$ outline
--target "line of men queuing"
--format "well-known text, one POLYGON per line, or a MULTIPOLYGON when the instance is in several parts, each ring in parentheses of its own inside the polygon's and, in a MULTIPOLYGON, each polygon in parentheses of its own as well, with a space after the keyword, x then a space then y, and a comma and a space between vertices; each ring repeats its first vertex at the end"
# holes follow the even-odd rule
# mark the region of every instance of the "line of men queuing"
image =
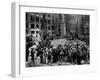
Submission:
POLYGON ((77 65, 82 64, 83 61, 84 63, 89 61, 90 57, 89 59, 89 46, 87 46, 84 44, 79 45, 81 44, 77 42, 75 42, 73 43, 66 44, 62 46, 63 45, 58 45, 58 46, 57 48, 53 48, 53 46, 49 47, 45 47, 38 45, 37 44, 36 48, 31 48, 29 51, 29 47, 25 46, 27 47, 26 50, 26 61, 28 61, 29 53, 31 53, 31 61, 35 64, 36 64, 35 61, 37 59, 39 59, 39 63, 42 64, 50 64, 60 62, 60 64, 67 62, 71 63, 72 64, 79 64, 77 65))

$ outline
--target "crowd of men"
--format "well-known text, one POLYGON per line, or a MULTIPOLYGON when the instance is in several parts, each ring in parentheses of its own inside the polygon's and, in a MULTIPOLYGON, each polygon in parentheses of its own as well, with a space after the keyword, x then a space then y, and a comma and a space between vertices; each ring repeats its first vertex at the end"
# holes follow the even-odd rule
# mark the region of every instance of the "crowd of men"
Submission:
POLYGON ((35 42, 33 46, 37 45, 36 46, 35 48, 33 47, 30 48, 30 50, 29 50, 29 46, 26 51, 27 51, 26 54, 26 61, 28 61, 28 58, 30 52, 31 60, 33 63, 33 64, 37 64, 36 61, 37 59, 38 61, 38 63, 41 64, 48 64, 46 65, 50 64, 52 65, 53 63, 57 64, 55 63, 60 63, 56 65, 61 65, 63 63, 77 64, 77 65, 89 63, 90 59, 89 50, 89 46, 83 42, 79 41, 71 41, 67 43, 66 43, 63 45, 59 45, 55 48, 54 49, 53 45, 48 44, 51 46, 45 46, 41 44, 36 45, 35 42))

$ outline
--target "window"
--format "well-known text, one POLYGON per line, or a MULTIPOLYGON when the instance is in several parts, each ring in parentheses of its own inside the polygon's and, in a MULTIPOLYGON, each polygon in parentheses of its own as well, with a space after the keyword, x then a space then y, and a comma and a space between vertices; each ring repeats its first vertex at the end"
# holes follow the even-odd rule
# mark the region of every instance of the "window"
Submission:
POLYGON ((40 31, 36 31, 36 34, 40 33, 38 32, 40 31))
POLYGON ((50 26, 48 26, 48 30, 50 30, 50 26))
POLYGON ((36 22, 39 22, 39 17, 36 17, 36 22))
POLYGON ((31 31, 31 34, 35 34, 35 31, 31 31))
POLYGON ((34 22, 34 17, 35 16, 31 15, 31 21, 34 22))
POLYGON ((52 23, 50 22, 52 21, 48 20, 48 24, 52 23))
POLYGON ((36 28, 39 28, 39 25, 37 23, 36 28))
POLYGON ((53 24, 52 29, 55 30, 55 26, 53 24))
POLYGON ((35 28, 34 24, 31 24, 31 28, 34 29, 35 28))

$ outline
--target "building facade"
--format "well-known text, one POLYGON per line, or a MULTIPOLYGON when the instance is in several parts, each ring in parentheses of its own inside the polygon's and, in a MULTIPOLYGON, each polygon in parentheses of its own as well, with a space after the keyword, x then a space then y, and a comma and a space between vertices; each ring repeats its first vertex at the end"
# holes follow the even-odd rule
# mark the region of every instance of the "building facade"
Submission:
POLYGON ((39 13, 27 12, 26 15, 26 36, 31 36, 33 40, 34 39, 40 40, 42 39, 44 34, 48 34, 54 38, 62 38, 67 37, 71 34, 77 34, 81 36, 86 34, 89 35, 89 17, 88 15, 84 15, 68 14, 62 14, 46 13, 39 13))

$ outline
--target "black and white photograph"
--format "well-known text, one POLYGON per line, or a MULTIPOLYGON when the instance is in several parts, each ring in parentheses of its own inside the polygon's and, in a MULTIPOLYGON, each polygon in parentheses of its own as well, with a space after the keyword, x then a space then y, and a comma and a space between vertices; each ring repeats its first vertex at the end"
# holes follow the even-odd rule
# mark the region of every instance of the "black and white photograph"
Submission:
POLYGON ((89 65, 90 63, 90 15, 82 14, 70 14, 52 13, 26 12, 25 15, 25 61, 25 66, 28 67, 37 67, 42 66, 40 67, 47 66, 66 66, 71 65, 69 66, 80 65, 89 65))

